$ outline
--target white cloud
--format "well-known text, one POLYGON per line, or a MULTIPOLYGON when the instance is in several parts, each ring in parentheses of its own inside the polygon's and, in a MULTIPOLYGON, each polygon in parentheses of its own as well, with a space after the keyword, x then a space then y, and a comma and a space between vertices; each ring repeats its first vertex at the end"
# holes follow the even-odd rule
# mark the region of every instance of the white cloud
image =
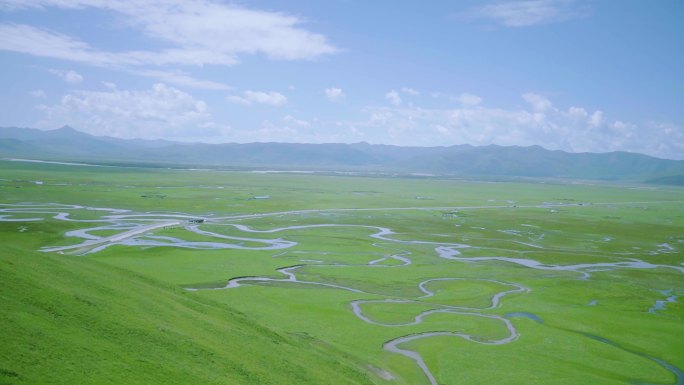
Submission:
POLYGON ((586 108, 573 106, 565 109, 556 108, 548 98, 538 94, 527 93, 520 96, 528 102, 530 107, 518 109, 505 109, 488 106, 463 104, 455 108, 424 108, 413 106, 391 106, 367 108, 368 118, 362 121, 342 122, 349 132, 361 132, 364 140, 375 143, 430 146, 456 144, 487 145, 491 144, 529 146, 540 145, 548 149, 581 152, 629 151, 676 159, 684 158, 684 128, 668 122, 648 122, 640 125, 620 120, 609 120, 601 110, 587 112, 586 108))
POLYGON ((650 137, 642 138, 640 134, 635 137, 631 138, 633 143, 638 142, 642 147, 647 148, 644 153, 670 157, 674 159, 684 159, 684 127, 670 122, 646 122, 646 133, 650 137))
POLYGON ((552 103, 545 97, 541 95, 533 93, 526 93, 522 95, 523 99, 530 104, 535 111, 543 112, 553 107, 552 103))
POLYGON ((377 110, 370 115, 370 119, 369 120, 372 125, 378 124, 379 125, 385 125, 389 119, 391 119, 393 116, 391 111, 383 110, 377 110))
POLYGON ((114 83, 105 81, 101 81, 101 84, 105 86, 107 88, 111 90, 113 90, 117 88, 117 85, 114 83))
POLYGON ((134 73, 143 76, 155 78, 166 83, 170 83, 176 85, 200 89, 217 90, 230 90, 233 88, 224 84, 212 81, 197 79, 181 71, 171 71, 149 70, 145 70, 141 71, 134 71, 134 73))
POLYGON ((571 106, 568 110, 568 116, 579 119, 585 119, 588 115, 587 111, 584 108, 571 106))
POLYGON ((506 27, 525 27, 565 21, 586 16, 590 14, 589 8, 580 1, 572 0, 524 0, 520 1, 500 1, 479 6, 472 8, 461 15, 468 18, 481 19, 488 19, 506 27))
POLYGON ((24 4, 25 2, 21 0, 2 0, 2 2, 0 2, 0 10, 15 10, 30 7, 30 5, 24 4))
POLYGON ((462 104, 468 106, 474 106, 478 105, 482 102, 482 98, 476 95, 467 93, 463 93, 459 96, 458 101, 462 104))
POLYGON ((446 100, 450 103, 459 103, 459 104, 472 106, 480 104, 482 102, 482 98, 477 95, 469 93, 462 93, 459 95, 454 95, 449 93, 439 92, 431 92, 430 96, 435 99, 442 99, 446 100))
POLYGON ((188 94, 158 82, 150 89, 133 91, 113 89, 106 91, 74 91, 63 96, 58 104, 49 106, 45 105, 38 107, 47 115, 38 126, 50 128, 68 124, 95 135, 106 135, 125 138, 161 138, 174 139, 203 136, 199 127, 209 119, 209 113, 205 102, 197 99, 188 94))
POLYGON ((591 116, 589 120, 589 124, 593 127, 600 127, 603 123, 604 119, 603 118, 603 112, 601 111, 595 111, 591 116))
POLYGON ((401 90, 404 93, 413 96, 419 96, 420 94, 420 92, 412 88, 408 87, 402 87, 401 90))
POLYGON ((52 58, 82 62, 87 62, 92 64, 101 65, 111 61, 112 60, 105 57, 109 55, 94 52, 88 44, 59 33, 50 31, 43 30, 26 25, 10 23, 0 24, 0 49, 5 50, 52 58))
POLYGON ((287 102, 287 97, 278 92, 270 91, 268 92, 247 90, 243 92, 243 96, 231 95, 226 98, 231 102, 247 105, 256 104, 265 104, 279 107, 285 105, 287 102))
POLYGON ((402 101, 401 97, 400 97, 398 92, 394 90, 391 90, 385 94, 385 99, 389 101, 393 105, 397 106, 401 105, 402 101))
POLYGON ((144 65, 231 65, 237 63, 239 55, 262 54, 270 58, 286 60, 310 59, 321 55, 337 53, 338 49, 331 45, 323 35, 307 31, 301 27, 302 19, 288 14, 248 9, 240 5, 224 3, 212 0, 183 1, 179 0, 131 0, 127 1, 105 0, 28 0, 14 3, 12 8, 58 7, 76 10, 88 8, 96 8, 115 12, 128 18, 129 26, 139 29, 146 35, 168 47, 157 51, 143 51, 111 52, 98 49, 81 40, 60 33, 23 24, 9 23, 0 24, 0 49, 40 56, 86 63, 99 66, 144 65))
POLYGON ((329 101, 336 102, 340 101, 345 98, 345 94, 342 89, 332 87, 334 88, 329 88, 325 89, 325 94, 329 101))
POLYGON ((50 69, 49 72, 60 77, 63 80, 68 83, 73 84, 79 83, 83 81, 83 76, 75 71, 71 70, 66 71, 62 70, 50 69))
POLYGON ((613 123, 613 127, 616 129, 621 130, 626 129, 630 126, 626 123, 618 120, 613 123))
POLYGON ((45 91, 41 89, 37 89, 39 90, 34 90, 29 92, 30 95, 37 98, 44 98, 47 96, 45 91))
POLYGON ((68 70, 64 75, 64 80, 69 83, 79 83, 83 80, 83 76, 76 72, 72 70, 68 70))
POLYGON ((311 126, 310 122, 303 120, 298 119, 290 115, 286 115, 283 119, 284 122, 298 126, 303 127, 309 127, 311 126))

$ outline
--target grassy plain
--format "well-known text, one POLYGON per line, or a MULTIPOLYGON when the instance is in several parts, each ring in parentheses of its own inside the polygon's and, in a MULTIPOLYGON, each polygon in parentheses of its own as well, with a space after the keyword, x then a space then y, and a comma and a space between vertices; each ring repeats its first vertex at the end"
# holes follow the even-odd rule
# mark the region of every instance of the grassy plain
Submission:
MULTIPOLYGON (((137 213, 180 213, 211 219, 199 228, 227 236, 254 238, 240 244, 245 247, 259 246, 258 240, 281 238, 298 244, 279 250, 222 249, 218 250, 117 245, 84 256, 37 252, 41 247, 75 244, 83 240, 64 236, 65 232, 107 223, 61 221, 47 214, 12 214, 14 219, 43 218, 33 222, 0 222, 3 242, 0 327, 6 331, 0 345, 0 384, 69 383, 311 383, 429 384, 424 372, 410 358, 383 349, 383 343, 402 336, 434 331, 449 331, 470 335, 476 342, 453 336, 428 337, 400 345, 419 353, 440 384, 576 384, 683 383, 672 367, 684 368, 684 273, 672 268, 617 268, 610 264, 639 260, 655 265, 684 266, 684 188, 553 181, 487 182, 417 178, 309 175, 103 167, 84 167, 0 161, 0 204, 13 205, 30 202, 124 209, 137 213), (589 264, 581 271, 532 268, 498 259, 464 261, 440 258, 433 244, 413 241, 468 245, 456 257, 500 257, 534 260, 547 267, 589 264), (233 277, 287 278, 275 269, 294 266, 298 280, 348 287, 357 291, 294 282, 246 281, 234 289, 186 291, 182 288, 220 287, 233 277), (467 308, 472 315, 443 312, 426 315, 422 323, 407 325, 424 312, 446 306, 467 308), (405 325, 386 326, 364 322, 352 312, 352 301, 386 301, 361 304, 364 315, 379 323, 405 325), (517 339, 501 345, 478 344, 508 337, 503 318, 515 325, 517 339), (514 283, 530 290, 501 296, 500 306, 488 309, 495 294, 511 289, 514 283), (237 224, 263 231, 302 226, 273 232, 247 233, 226 224, 237 224), (431 282, 424 286, 435 294, 426 298, 419 284, 437 278, 461 278, 431 282), (648 311, 672 294, 678 298, 660 310, 648 311), (390 228, 394 234, 372 239, 377 227, 390 228), (368 264, 391 255, 409 259, 409 265, 396 258, 368 264), (526 313, 539 317, 540 322, 510 313, 526 313), (306 227, 325 224, 351 225, 334 227, 306 227), (272 215, 236 218, 257 213, 272 215)), ((218 240, 177 227, 156 230, 152 235, 178 238, 188 241, 218 240)), ((108 213, 80 208, 69 212, 74 220, 95 220, 108 213)), ((108 237, 110 229, 92 233, 108 237)))

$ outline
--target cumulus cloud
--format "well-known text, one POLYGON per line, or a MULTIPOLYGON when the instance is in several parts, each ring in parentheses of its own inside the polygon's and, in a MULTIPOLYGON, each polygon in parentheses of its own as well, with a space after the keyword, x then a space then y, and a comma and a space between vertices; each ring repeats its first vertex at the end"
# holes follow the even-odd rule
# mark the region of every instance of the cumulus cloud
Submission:
POLYGON ((526 93, 522 95, 523 99, 531 105, 534 110, 542 112, 547 110, 551 108, 552 104, 550 100, 543 96, 538 94, 532 93, 526 93))
POLYGON ((584 108, 572 106, 568 109, 568 116, 578 119, 585 119, 588 115, 587 111, 584 108))
POLYGON ((581 1, 571 0, 524 0, 520 1, 499 1, 474 7, 460 15, 468 18, 489 20, 506 27, 526 27, 565 21, 587 16, 591 13, 590 9, 581 1))
POLYGON ((42 105, 38 107, 47 115, 38 125, 47 128, 68 124, 95 135, 106 135, 124 138, 178 138, 202 136, 202 132, 197 128, 208 121, 209 113, 205 102, 179 90, 161 83, 157 83, 150 89, 133 91, 114 89, 106 91, 73 91, 63 96, 58 104, 52 105, 42 105))
POLYGON ((243 92, 242 96, 234 95, 227 96, 227 100, 231 102, 247 105, 256 104, 264 104, 279 107, 285 105, 287 102, 287 97, 280 93, 272 91, 267 92, 247 90, 243 92))
POLYGON ((508 109, 465 103, 455 108, 424 108, 416 106, 393 106, 367 108, 368 118, 362 121, 343 122, 344 128, 364 133, 364 140, 376 143, 388 143, 400 145, 418 145, 431 146, 449 144, 487 145, 491 144, 529 146, 540 145, 548 149, 575 152, 594 152, 627 151, 677 159, 684 157, 684 128, 668 122, 650 122, 639 124, 608 118, 601 110, 589 111, 582 107, 572 106, 566 109, 555 106, 548 98, 538 94, 526 93, 520 97, 529 103, 529 108, 508 109))
POLYGON ((600 127, 603 123, 604 121, 603 116, 603 112, 601 111, 596 111, 590 116, 589 123, 592 127, 600 127))
POLYGON ((68 83, 73 84, 79 83, 83 81, 84 77, 75 71, 71 70, 66 71, 62 70, 50 69, 49 72, 59 77, 63 80, 68 83))
POLYGON ((79 39, 54 31, 25 24, 9 23, 0 24, 0 49, 44 57, 75 61, 100 66, 185 65, 231 65, 237 63, 240 55, 253 54, 262 54, 270 58, 286 60, 310 59, 321 55, 337 53, 338 49, 329 43, 324 35, 311 32, 301 27, 304 21, 298 17, 282 13, 253 10, 240 5, 208 0, 185 1, 179 0, 131 0, 127 1, 105 0, 28 0, 12 3, 15 10, 19 9, 56 7, 77 10, 91 8, 112 11, 126 17, 130 21, 128 25, 141 31, 150 38, 167 47, 159 50, 114 52, 99 49, 79 39))
POLYGON ((45 91, 41 89, 37 89, 39 90, 34 90, 29 92, 30 95, 37 98, 44 98, 47 96, 45 91))
POLYGON ((385 94, 385 99, 389 101, 393 105, 397 106, 401 105, 402 101, 401 97, 400 97, 398 92, 394 90, 391 90, 385 94))
POLYGON ((345 98, 345 94, 341 88, 336 88, 332 87, 334 88, 329 88, 325 89, 325 94, 327 99, 333 102, 337 102, 340 101, 345 98))

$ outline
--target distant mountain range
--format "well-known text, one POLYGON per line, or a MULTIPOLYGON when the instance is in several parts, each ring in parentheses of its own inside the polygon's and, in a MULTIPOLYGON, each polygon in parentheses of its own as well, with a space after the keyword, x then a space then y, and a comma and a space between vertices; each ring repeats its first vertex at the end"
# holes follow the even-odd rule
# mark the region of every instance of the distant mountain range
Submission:
POLYGON ((184 143, 161 140, 121 139, 93 136, 66 126, 52 131, 11 127, 0 128, 0 157, 105 163, 160 165, 178 167, 191 167, 271 168, 285 170, 325 170, 373 171, 409 174, 432 174, 445 176, 563 178, 645 181, 668 184, 684 184, 684 161, 661 159, 639 154, 623 152, 599 153, 571 153, 547 150, 538 146, 523 147, 494 145, 477 147, 468 145, 441 147, 408 147, 362 143, 349 144, 237 143, 220 144, 184 143))

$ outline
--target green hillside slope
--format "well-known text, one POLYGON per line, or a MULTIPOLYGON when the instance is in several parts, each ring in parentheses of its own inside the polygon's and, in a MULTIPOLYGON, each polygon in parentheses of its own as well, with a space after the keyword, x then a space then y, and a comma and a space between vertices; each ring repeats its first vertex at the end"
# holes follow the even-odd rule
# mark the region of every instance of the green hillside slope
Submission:
MULTIPOLYGON (((6 245, 0 247, 0 331, 0 384, 298 384, 368 384, 373 382, 349 358, 309 338, 293 335, 280 335, 255 324, 236 311, 182 291, 88 259, 31 252, 6 245)), ((16 224, 1 223, 0 228, 4 240, 16 233, 16 224)))

